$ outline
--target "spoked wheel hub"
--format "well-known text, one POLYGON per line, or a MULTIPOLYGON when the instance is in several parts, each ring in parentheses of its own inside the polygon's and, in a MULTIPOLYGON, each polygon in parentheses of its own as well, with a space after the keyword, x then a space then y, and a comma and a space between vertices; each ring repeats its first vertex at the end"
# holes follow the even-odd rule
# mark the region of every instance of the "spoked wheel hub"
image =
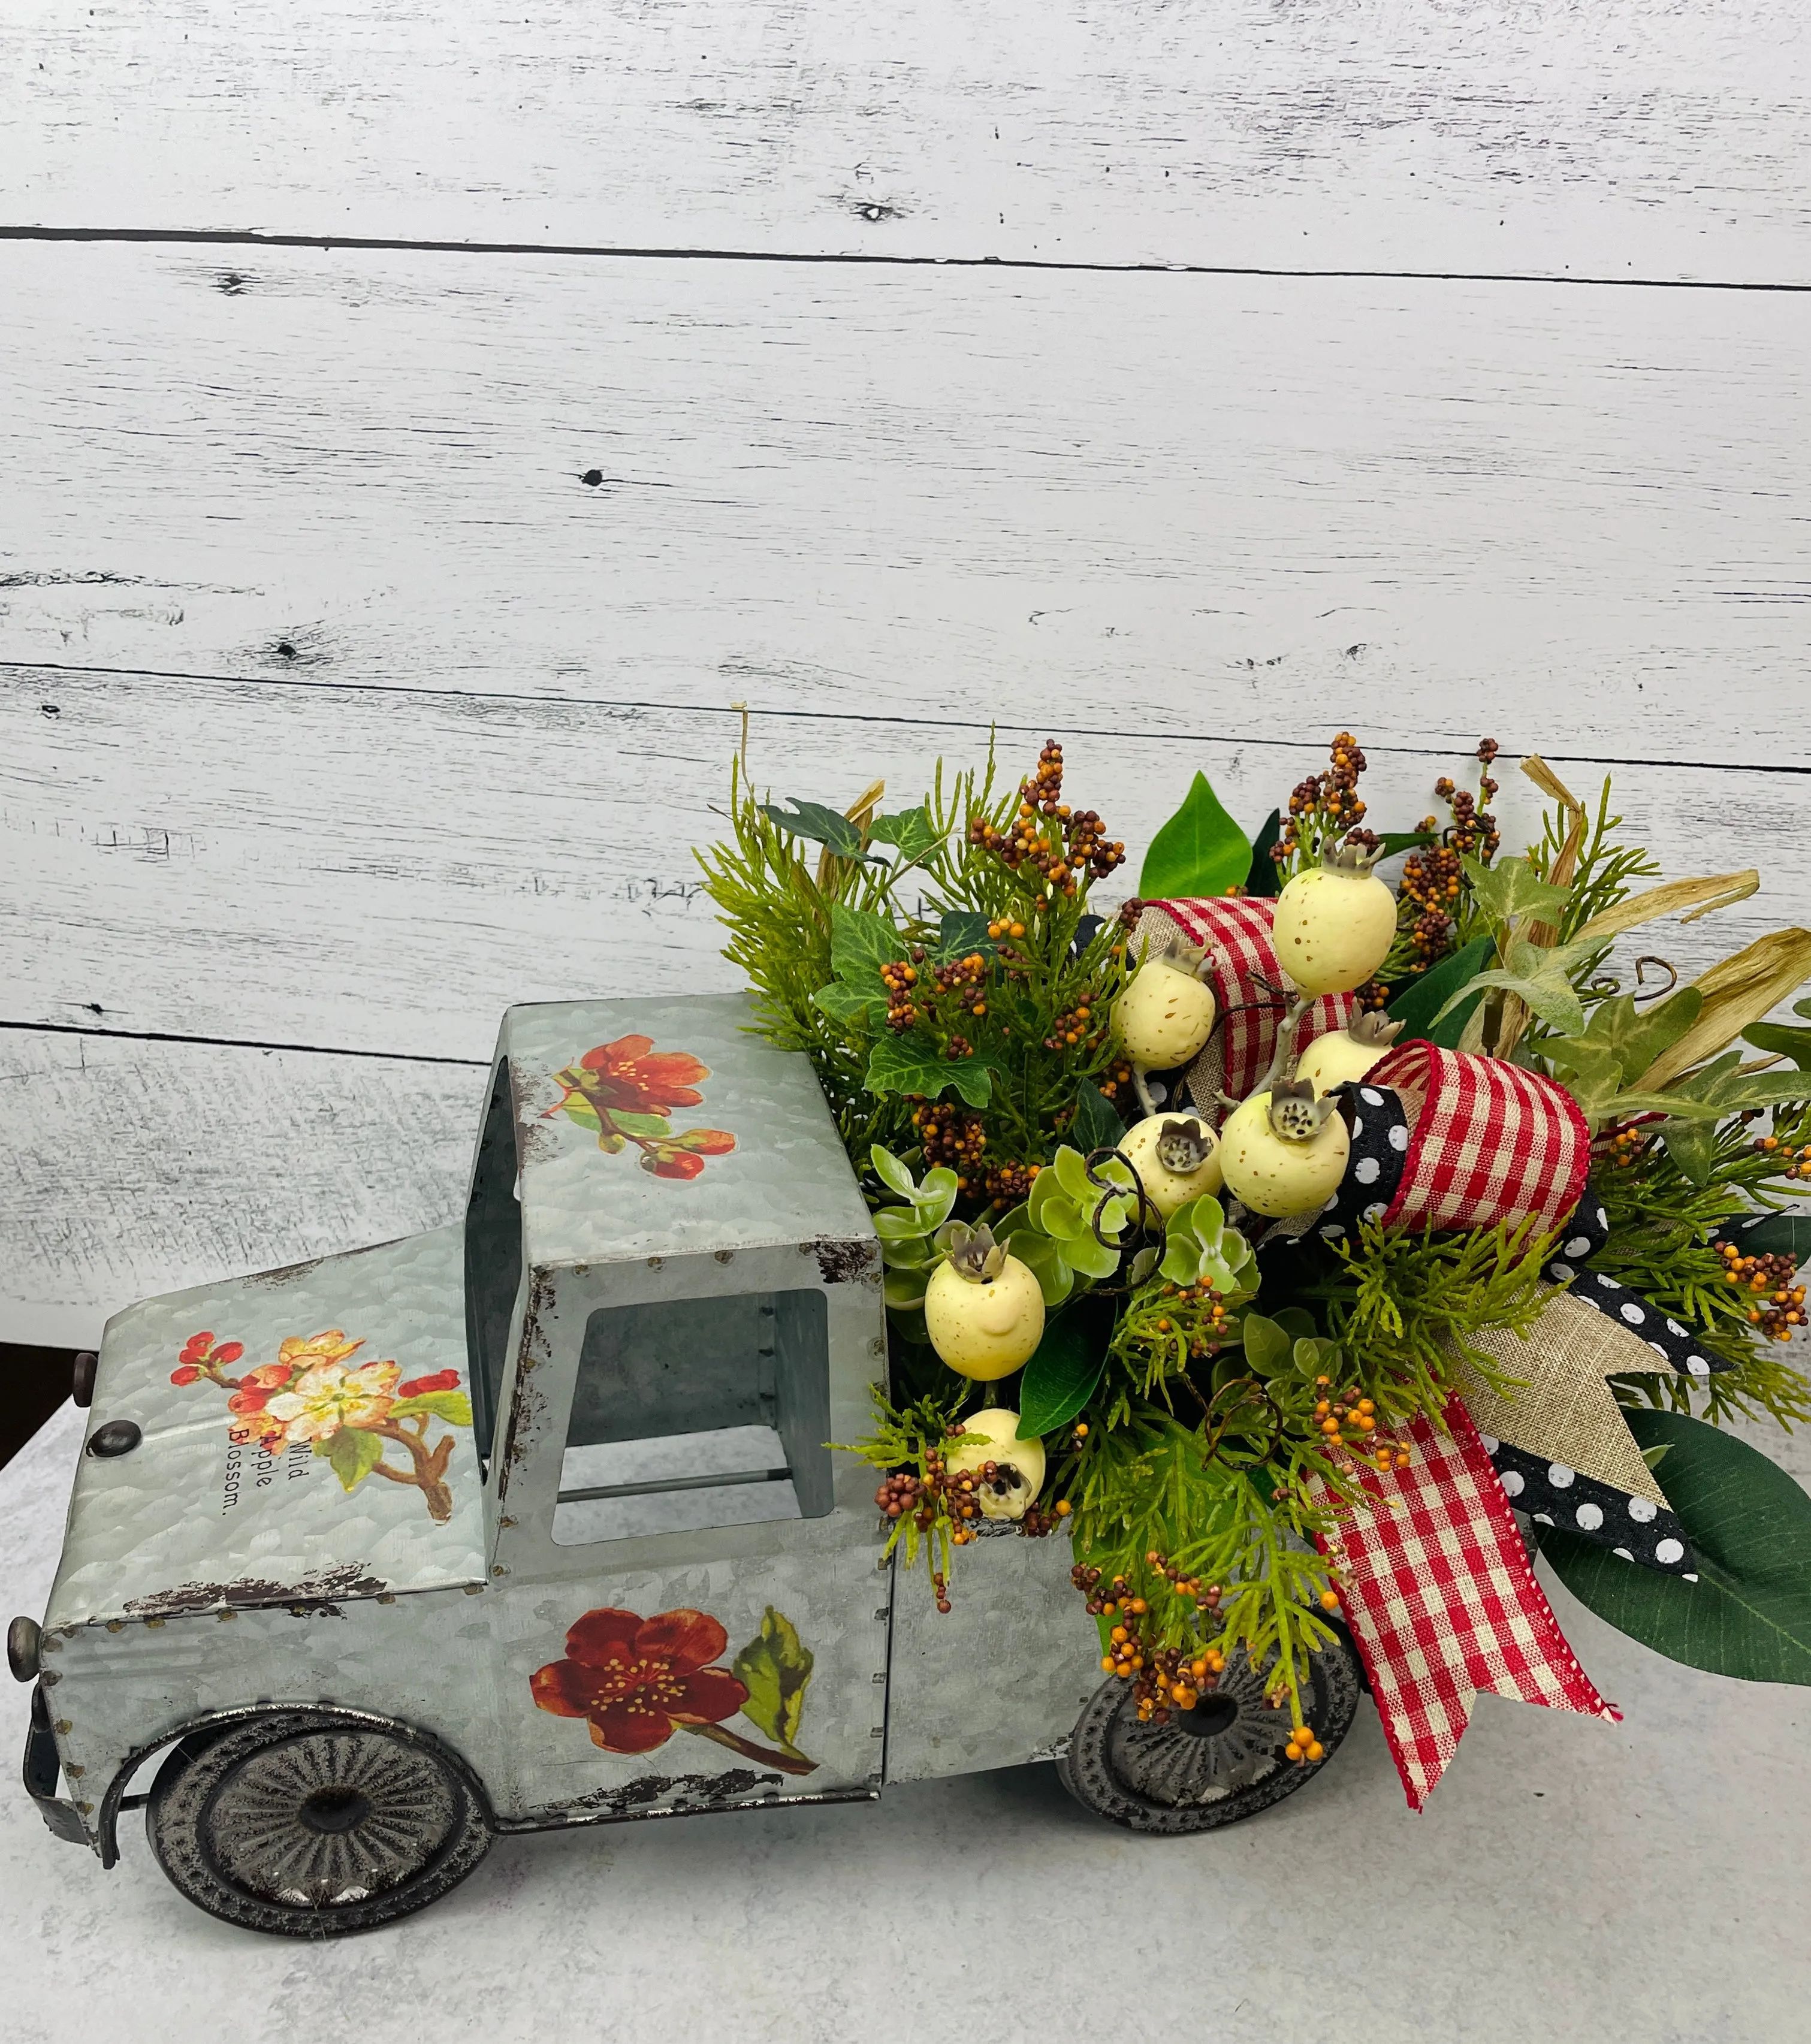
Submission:
POLYGON ((1109 1678, 1085 1707, 1059 1773, 1072 1794, 1098 1815, 1133 1830, 1158 1834, 1188 1833, 1238 1821, 1294 1792, 1319 1771, 1351 1726, 1360 1689, 1356 1656, 1341 1638, 1313 1657, 1302 1695, 1304 1719, 1325 1750, 1320 1762, 1291 1762, 1283 1751, 1292 1729, 1289 1707, 1273 1708, 1265 1699, 1270 1665, 1256 1670, 1238 1650, 1230 1654, 1216 1689, 1203 1694, 1193 1712, 1176 1712, 1165 1723, 1140 1723, 1130 1683, 1109 1678))

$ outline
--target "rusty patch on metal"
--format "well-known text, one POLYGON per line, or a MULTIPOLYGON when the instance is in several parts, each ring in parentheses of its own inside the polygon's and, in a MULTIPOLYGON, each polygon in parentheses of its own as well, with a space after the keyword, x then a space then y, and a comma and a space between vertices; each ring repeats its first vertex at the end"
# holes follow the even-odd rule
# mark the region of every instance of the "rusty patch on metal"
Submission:
POLYGON ((821 1239, 806 1245, 817 1258, 823 1282, 831 1284, 871 1281, 879 1273, 879 1245, 873 1241, 821 1239))
POLYGON ((245 1283, 273 1287, 283 1285, 304 1277, 315 1270, 326 1259, 322 1257, 317 1257, 271 1270, 252 1274, 244 1279, 245 1283))
POLYGON ((670 1797, 681 1797, 686 1810, 703 1810, 725 1806, 744 1800, 763 1785, 782 1786, 781 1774, 737 1768, 715 1775, 698 1774, 669 1777, 655 1775, 640 1777, 621 1787, 597 1790, 550 1807, 546 1815, 566 1817, 633 1814, 670 1797))
POLYGON ((287 1608, 294 1616, 344 1616, 337 1608, 339 1601, 370 1598, 390 1589, 385 1579, 364 1572, 363 1564, 350 1563, 304 1577, 291 1584, 248 1577, 223 1584, 188 1583, 127 1602, 122 1608, 125 1616, 133 1618, 160 1617, 217 1609, 287 1608))

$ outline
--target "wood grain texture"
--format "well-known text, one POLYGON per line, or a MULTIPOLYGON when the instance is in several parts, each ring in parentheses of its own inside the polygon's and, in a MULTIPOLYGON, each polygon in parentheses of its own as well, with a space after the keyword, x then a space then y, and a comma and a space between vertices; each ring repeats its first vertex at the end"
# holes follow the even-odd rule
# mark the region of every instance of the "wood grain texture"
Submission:
MULTIPOLYGON (((688 848, 714 838, 739 720, 714 713, 94 675, 49 678, 32 670, 7 672, 0 695, 0 830, 13 890, 0 910, 0 1020, 484 1060, 502 1010, 513 1001, 732 988, 739 982, 717 955, 721 935, 688 848)), ((1798 833, 1799 780, 1667 766, 1619 769, 1615 785, 1631 836, 1651 845, 1670 874, 1762 866, 1764 892, 1717 918, 1644 934, 1633 949, 1663 951, 1687 970, 1767 928, 1811 920, 1811 882, 1777 851, 1798 833)), ((1028 773, 1047 729, 1067 739, 1071 798, 1101 811, 1132 854, 1122 891, 1132 892, 1144 847, 1202 767, 1249 831, 1317 764, 1348 705, 1327 701, 1317 744, 1172 743, 1071 732, 1057 705, 1048 723, 1001 732, 1002 774, 1028 773)), ((985 757, 986 728, 757 714, 751 724, 750 768, 775 793, 844 804, 879 775, 902 806, 919 797, 940 753, 954 766, 985 757)), ((1375 818, 1404 828, 1433 808, 1433 779, 1466 765, 1459 748, 1450 755, 1373 751, 1367 785, 1375 818)), ((1536 826, 1540 799, 1524 776, 1507 771, 1498 810, 1512 845, 1536 826)), ((1578 792, 1595 793, 1598 771, 1567 768, 1578 792)))
POLYGON ((140 1297, 231 1274, 269 1268, 442 1224, 460 1212, 486 1074, 483 1069, 0 1030, 0 1236, 7 1249, 0 1285, 0 1328, 8 1338, 62 1347, 94 1345, 108 1314, 140 1297))
POLYGON ((378 11, 351 0, 175 0, 151 14, 12 0, 0 36, 0 221, 21 224, 955 258, 1811 282, 1811 209, 1801 172, 1811 140, 1811 33, 1797 0, 1070 0, 1002 12, 936 0, 878 10, 852 0, 674 0, 657 8, 617 0, 579 10, 549 0, 400 0, 378 11))
POLYGON ((0 420, 0 659, 149 671, 640 704, 866 714, 1272 737, 1350 717, 1374 743, 1439 747, 1490 724, 1508 746, 1680 761, 1798 759, 1811 581, 1798 501, 1811 412, 1805 377, 1811 298, 1483 284, 1062 274, 283 251, 233 271, 194 251, 13 245, 0 250, 0 325, 10 382, 0 420))

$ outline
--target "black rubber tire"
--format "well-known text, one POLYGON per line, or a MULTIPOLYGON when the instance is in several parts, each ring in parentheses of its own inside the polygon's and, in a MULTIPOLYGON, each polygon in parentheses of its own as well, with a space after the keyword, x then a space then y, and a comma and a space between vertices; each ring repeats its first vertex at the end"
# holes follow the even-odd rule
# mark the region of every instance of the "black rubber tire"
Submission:
POLYGON ((154 1856, 171 1884, 198 1908, 236 1926, 268 1934, 320 1939, 371 1930, 409 1915, 445 1894, 475 1869, 488 1849, 492 1835, 486 1814, 461 1769, 435 1742, 402 1727, 323 1710, 273 1710, 224 1727, 210 1727, 176 1746, 160 1769, 146 1805, 146 1835, 154 1856))
POLYGON ((1352 1724, 1360 1692, 1362 1671, 1355 1653, 1344 1638, 1337 1638, 1312 1658, 1302 1697, 1305 1720, 1325 1750, 1318 1762, 1292 1762, 1284 1754, 1290 1728, 1289 1709, 1273 1710, 1264 1703, 1265 1678, 1235 1650, 1217 1685, 1190 1713, 1176 1712, 1165 1725, 1140 1724, 1131 1682, 1109 1677, 1085 1707, 1058 1769, 1064 1785, 1082 1805, 1106 1820, 1141 1833, 1171 1836, 1216 1828, 1249 1817, 1300 1789, 1324 1768, 1352 1724))

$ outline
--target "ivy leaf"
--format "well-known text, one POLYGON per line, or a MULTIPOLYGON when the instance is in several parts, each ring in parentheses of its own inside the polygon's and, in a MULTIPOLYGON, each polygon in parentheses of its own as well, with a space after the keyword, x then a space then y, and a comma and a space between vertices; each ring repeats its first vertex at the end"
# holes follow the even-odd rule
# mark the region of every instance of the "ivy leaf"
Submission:
POLYGON ((859 1023, 875 1030, 882 1025, 887 1004, 883 993, 876 993, 841 980, 834 980, 813 993, 813 1002, 823 1012, 845 1027, 859 1023))
POLYGON ((1811 1256, 1811 1214, 1801 1212, 1782 1212, 1752 1216, 1723 1228, 1721 1231, 1726 1239, 1736 1242, 1747 1254, 1790 1254, 1801 1264, 1811 1256))
POLYGON ((1250 866, 1245 884, 1246 896, 1255 898, 1274 898, 1280 893, 1281 882, 1275 860, 1271 856, 1272 849, 1281 841, 1280 811, 1274 809, 1262 826, 1253 844, 1250 866))
POLYGON ((741 1713, 790 1754, 798 1757, 795 1740, 800 1727, 806 1692, 814 1666, 814 1656, 802 1643, 792 1623, 771 1605, 766 1608, 759 1635, 742 1649, 732 1663, 732 1672, 749 1691, 741 1713))
POLYGON ((988 1105, 996 1063, 990 1052, 979 1051, 968 1058, 953 1061, 942 1056, 929 1040, 910 1035, 888 1035, 876 1042, 871 1051, 865 1078, 866 1090, 878 1096, 890 1093, 917 1094, 933 1101, 952 1085, 967 1105, 978 1108, 988 1105))
POLYGON ((1599 1003, 1582 1032, 1542 1040, 1540 1051, 1561 1070, 1587 1069, 1607 1053, 1623 1085, 1632 1084, 1694 1025, 1702 1005, 1701 992, 1689 986, 1645 1012, 1637 1009, 1632 993, 1616 996, 1599 1003))
POLYGON ((1090 1339, 1073 1310, 1050 1320, 1037 1349, 1025 1366, 1021 1385, 1018 1438, 1029 1440, 1057 1430, 1074 1418, 1090 1399, 1105 1367, 1105 1350, 1090 1339))
POLYGON ((1803 1074, 1759 1073, 1744 1074, 1740 1070, 1740 1052, 1730 1050, 1698 1071, 1679 1080, 1671 1090, 1678 1101, 1694 1105, 1700 1112, 1690 1120, 1677 1114, 1662 1125, 1661 1133, 1670 1156, 1693 1184, 1706 1185, 1714 1162, 1718 1120, 1749 1108, 1764 1108, 1803 1101, 1811 1091, 1811 1083, 1803 1074))
POLYGON ((418 1413, 429 1413, 455 1426, 470 1427, 472 1424, 472 1410, 467 1393, 450 1389, 421 1393, 395 1400, 388 1409, 390 1417, 418 1413))
POLYGON ((1467 989, 1495 951, 1491 939, 1482 936, 1444 959, 1404 988, 1388 1005, 1389 1017, 1402 1023, 1402 1040, 1425 1037, 1435 1015, 1454 993, 1467 989))
POLYGON ((1536 877, 1526 856, 1499 859, 1488 866, 1468 854, 1461 859, 1477 905, 1499 928, 1532 920, 1555 922, 1573 892, 1571 888, 1551 886, 1536 877))
POLYGON ((988 934, 988 919, 984 914, 971 911, 952 911, 942 916, 936 953, 936 962, 944 962, 979 952, 984 958, 993 955, 996 946, 988 934))
MULTIPOLYGON (((352 1492, 383 1456, 384 1443, 381 1436, 356 1427, 340 1427, 325 1443, 325 1456, 346 1493, 352 1492)), ((323 1444, 317 1440, 315 1445, 315 1453, 322 1453, 323 1444)), ((469 1410, 466 1424, 470 1424, 469 1410)))
POLYGON ((1138 892, 1145 899, 1220 897, 1248 878, 1252 866, 1252 848, 1242 831, 1218 801, 1204 774, 1197 771, 1181 809, 1156 832, 1142 866, 1138 892))
POLYGON ((1625 1562, 1608 1549, 1557 1529, 1543 1529, 1542 1548, 1568 1589, 1597 1615, 1659 1653, 1690 1666, 1742 1679, 1811 1686, 1811 1498, 1795 1481, 1759 1451, 1704 1422, 1673 1412, 1634 1409, 1623 1416, 1640 1447, 1666 1447, 1666 1493, 1700 1559, 1695 1583, 1625 1562))
POLYGON ((1083 1152, 1120 1145, 1126 1130, 1117 1112, 1096 1086, 1084 1081, 1077 1089, 1075 1115, 1067 1133, 1071 1140, 1083 1152))
POLYGON ((1583 962, 1600 955, 1605 947, 1601 942, 1548 947, 1537 945, 1515 935, 1509 938, 1505 966, 1478 973, 1466 989, 1451 997, 1432 1019, 1435 1028, 1472 992, 1495 987, 1517 995, 1533 1013, 1553 1028, 1569 1035, 1581 1033, 1585 1027, 1584 1009, 1570 974, 1583 962))
POLYGON ((840 903, 831 904, 832 969, 837 977, 861 988, 868 996, 881 990, 879 975, 881 966, 905 959, 908 949, 905 939, 890 920, 871 912, 854 910, 840 903))
POLYGON ((1778 1024, 1758 1023, 1742 1031, 1742 1039, 1762 1051, 1789 1057, 1801 1070, 1811 1070, 1811 1028, 1799 1028, 1778 1024))
POLYGON ((761 813, 779 828, 794 836, 823 844, 832 855, 856 860, 863 858, 862 836, 856 826, 846 816, 822 804, 790 798, 794 803, 791 813, 773 805, 761 805, 761 813))
POLYGON ((940 834, 931 823, 925 805, 890 816, 877 816, 871 820, 867 832, 871 841, 892 845, 898 851, 902 863, 910 865, 923 858, 940 842, 940 834))

